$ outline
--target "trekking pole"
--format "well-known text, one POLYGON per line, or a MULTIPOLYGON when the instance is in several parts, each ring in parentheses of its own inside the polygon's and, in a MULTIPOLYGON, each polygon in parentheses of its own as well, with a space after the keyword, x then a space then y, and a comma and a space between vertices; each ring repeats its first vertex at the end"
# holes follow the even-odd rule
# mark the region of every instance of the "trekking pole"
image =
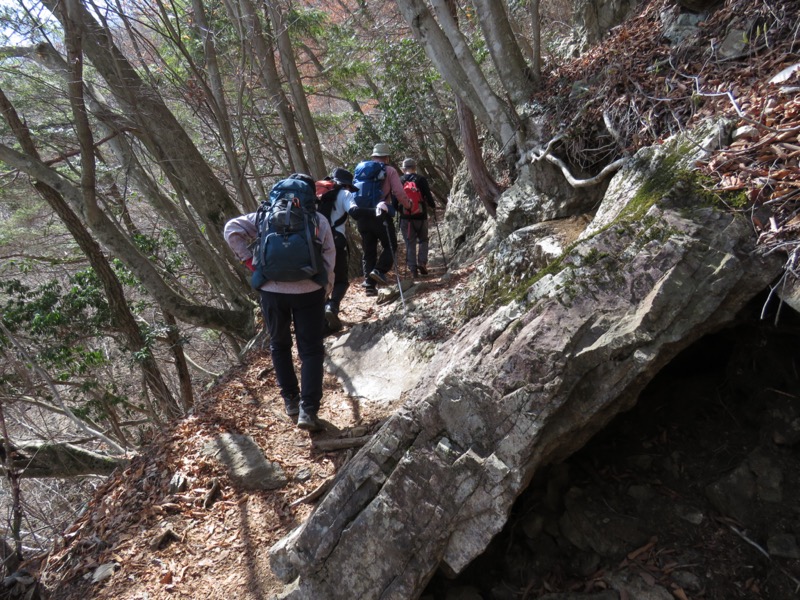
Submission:
POLYGON ((391 235, 389 227, 388 222, 384 216, 384 225, 386 229, 387 233, 387 237, 389 242, 389 247, 393 262, 397 280, 402 303, 404 311, 406 310, 406 306, 401 282, 399 274, 399 268, 396 261, 394 247, 393 249, 392 244, 391 235))
POLYGON ((432 208, 433 218, 435 225, 436 230, 440 245, 440 248, 444 264, 445 270, 446 272, 448 269, 447 259, 446 257, 438 224, 438 220, 436 216, 436 212, 435 208, 432 208))

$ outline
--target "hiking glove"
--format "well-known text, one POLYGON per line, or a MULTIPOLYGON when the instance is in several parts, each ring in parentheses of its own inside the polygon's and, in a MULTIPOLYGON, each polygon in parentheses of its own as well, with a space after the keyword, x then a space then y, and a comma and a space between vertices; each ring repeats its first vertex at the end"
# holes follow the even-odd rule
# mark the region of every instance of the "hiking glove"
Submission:
POLYGON ((387 204, 382 201, 377 204, 376 209, 376 216, 381 216, 381 212, 385 212, 388 213, 389 209, 387 204))

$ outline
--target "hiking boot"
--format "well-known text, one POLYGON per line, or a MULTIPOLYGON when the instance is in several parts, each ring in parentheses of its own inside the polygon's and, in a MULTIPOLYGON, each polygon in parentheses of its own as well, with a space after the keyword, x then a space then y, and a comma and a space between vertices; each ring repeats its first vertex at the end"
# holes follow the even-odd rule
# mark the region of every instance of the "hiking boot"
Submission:
POLYGON ((376 296, 378 295, 378 291, 376 287, 372 286, 365 288, 365 295, 368 296, 376 296))
POLYGON ((419 275, 418 270, 416 267, 412 267, 414 268, 409 268, 410 274, 412 278, 412 279, 416 279, 418 276, 419 275))
POLYGON ((417 268, 420 274, 424 276, 428 275, 429 273, 427 266, 423 265, 418 265, 417 268))
POLYGON ((325 310, 325 317, 328 328, 332 331, 337 331, 342 328, 342 324, 335 310, 330 305, 326 305, 325 310))
POLYGON ((362 288, 367 288, 374 287, 374 283, 372 280, 367 277, 363 282, 359 284, 362 288))
POLYGON ((325 427, 321 420, 317 417, 316 413, 308 412, 301 407, 299 412, 299 416, 297 422, 297 428, 311 432, 324 430, 325 427))
POLYGON ((299 415, 300 409, 300 395, 296 393, 288 399, 284 399, 286 414, 291 417, 299 415))
POLYGON ((370 272, 369 276, 372 280, 380 284, 384 285, 388 285, 388 280, 385 275, 376 269, 374 269, 370 272))

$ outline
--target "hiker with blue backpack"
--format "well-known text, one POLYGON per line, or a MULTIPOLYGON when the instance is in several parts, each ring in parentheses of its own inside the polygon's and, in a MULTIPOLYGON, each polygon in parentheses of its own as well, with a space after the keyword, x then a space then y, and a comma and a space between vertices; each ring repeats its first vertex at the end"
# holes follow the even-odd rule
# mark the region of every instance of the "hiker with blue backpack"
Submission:
POLYGON ((411 202, 409 207, 398 206, 400 215, 399 226, 406 245, 406 266, 414 279, 419 275, 429 275, 427 266, 429 242, 428 217, 428 208, 435 211, 435 203, 426 178, 416 172, 417 167, 416 160, 407 157, 402 164, 404 175, 400 178, 405 191, 411 202))
POLYGON ((293 174, 274 185, 266 202, 255 212, 232 219, 224 227, 224 238, 234 253, 252 273, 250 285, 260 293, 261 308, 270 339, 270 351, 277 381, 287 414, 291 417, 297 416, 297 427, 311 432, 325 429, 318 416, 322 396, 323 382, 325 302, 334 285, 335 244, 330 224, 316 209, 315 182, 309 175, 293 174), (301 366, 299 383, 292 359, 292 324, 294 329, 301 366))
POLYGON ((377 295, 377 284, 388 285, 387 274, 394 264, 397 245, 396 231, 392 218, 395 214, 394 201, 398 202, 401 206, 409 206, 409 200, 404 190, 397 170, 388 164, 391 153, 387 143, 377 143, 373 149, 371 159, 358 164, 354 172, 354 184, 356 188, 349 213, 357 222, 357 228, 362 238, 363 256, 364 292, 369 296, 377 295), (378 242, 381 246, 381 253, 378 255, 378 242))
POLYGON ((326 217, 332 228, 336 250, 336 257, 333 288, 325 306, 325 317, 328 332, 335 332, 342 329, 342 323, 338 316, 341 303, 349 286, 349 249, 346 233, 346 222, 351 204, 352 192, 356 190, 353 184, 353 174, 345 168, 337 167, 332 171, 331 175, 316 183, 316 192, 318 199, 318 211, 326 217))

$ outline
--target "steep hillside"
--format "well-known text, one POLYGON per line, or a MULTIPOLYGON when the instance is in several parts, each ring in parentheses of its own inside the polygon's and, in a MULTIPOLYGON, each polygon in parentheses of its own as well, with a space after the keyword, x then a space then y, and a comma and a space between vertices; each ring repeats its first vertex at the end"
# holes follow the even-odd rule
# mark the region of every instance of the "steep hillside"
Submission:
MULTIPOLYGON (((256 349, 205 393, 193 416, 164 430, 125 470, 108 480, 81 519, 64 532, 62 544, 50 555, 29 565, 55 599, 266 598, 284 589, 269 568, 268 549, 309 515, 326 485, 359 446, 395 408, 346 395, 337 379, 327 377, 322 415, 329 429, 310 438, 282 414, 267 353, 256 349), (223 432, 249 435, 286 476, 287 484, 275 490, 251 491, 233 480, 205 450, 209 441, 223 432)), ((728 2, 696 24, 695 34, 672 46, 664 37, 666 23, 690 18, 671 2, 651 2, 642 13, 615 30, 606 42, 584 55, 551 71, 533 110, 550 115, 553 137, 567 130, 566 160, 575 171, 590 177, 615 157, 655 143, 712 115, 731 115, 743 129, 736 140, 702 165, 709 190, 723 191, 722 200, 749 217, 764 249, 785 254, 790 265, 797 256, 800 106, 796 86, 800 85, 798 70, 779 83, 769 83, 780 71, 799 63, 798 2, 728 2), (720 55, 720 48, 761 36, 755 53, 720 55)), ((760 572, 751 575, 753 555, 725 549, 726 569, 710 570, 706 584, 693 588, 688 583, 670 588, 674 598, 790 598, 763 591, 789 594, 800 578, 797 560, 773 570, 786 580, 779 586, 767 587, 760 572)), ((444 280, 441 262, 417 302, 436 307, 445 315, 436 331, 439 336, 451 335, 460 324, 463 290, 469 285, 472 265, 451 273, 444 280)), ((589 564, 565 574, 561 563, 553 563, 548 574, 492 598, 536 598, 548 593, 604 591, 589 564)), ((360 322, 408 317, 392 303, 376 304, 354 283, 345 301, 343 319, 348 328, 360 322)), ((668 431, 648 430, 647 448, 672 451, 689 455, 705 429, 681 437, 677 427, 668 431)), ((674 546, 704 554, 720 548, 693 529, 671 542, 674 546)), ((616 480, 631 475, 600 463, 599 455, 580 458, 594 480, 616 480)), ((452 583, 437 577, 429 591, 432 598, 446 597, 452 583)), ((474 576, 461 585, 461 597, 481 597, 474 576)), ((630 561, 647 556, 657 546, 647 541, 633 552, 630 561)), ((762 547, 740 530, 743 545, 762 547)), ((614 443, 601 446, 613 462, 614 443)), ((654 567, 644 583, 659 578, 654 567)), ((719 473, 706 473, 710 484, 719 473)), ((797 390, 780 390, 795 398, 797 390)), ((621 442, 619 451, 631 451, 621 442)))

